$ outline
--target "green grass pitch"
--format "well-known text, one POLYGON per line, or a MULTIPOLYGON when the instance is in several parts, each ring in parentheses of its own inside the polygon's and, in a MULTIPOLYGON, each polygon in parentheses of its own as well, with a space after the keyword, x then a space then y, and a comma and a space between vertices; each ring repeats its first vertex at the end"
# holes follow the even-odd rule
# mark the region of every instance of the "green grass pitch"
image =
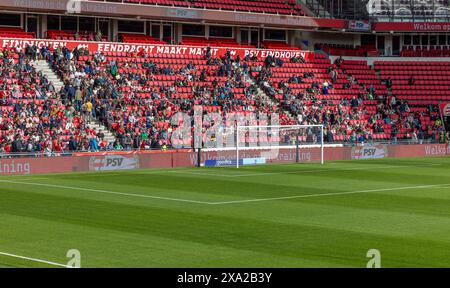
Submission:
MULTIPOLYGON (((69 259, 65 257, 68 249, 77 249, 81 252, 81 267, 366 267, 368 249, 377 249, 381 252, 381 267, 450 267, 450 157, 330 162, 324 165, 314 164, 248 166, 240 168, 202 168, 124 171, 5 177, 0 177, 0 252, 65 264, 69 259)), ((53 265, 0 254, 0 267, 53 267, 53 265)))

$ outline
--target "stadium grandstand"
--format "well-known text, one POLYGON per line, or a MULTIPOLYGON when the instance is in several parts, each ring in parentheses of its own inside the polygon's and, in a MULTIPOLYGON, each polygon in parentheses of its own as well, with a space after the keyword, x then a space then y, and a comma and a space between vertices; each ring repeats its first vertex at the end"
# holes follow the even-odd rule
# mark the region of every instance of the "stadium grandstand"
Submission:
MULTIPOLYGON (((305 278, 296 269, 284 272, 258 268, 339 267, 450 267, 450 17, 449 0, 0 0, 0 268, 9 267, 151 267, 184 268, 143 272, 151 286, 159 278, 164 284, 159 287, 244 287, 293 287, 279 283, 291 276, 294 284, 305 278), (184 267, 220 268, 255 267, 244 277, 240 270, 191 270, 184 267)), ((335 286, 337 277, 319 277, 307 270, 315 282, 330 279, 335 286)), ((116 275, 98 280, 136 279, 116 275)), ((37 277, 19 277, 13 272, 15 282, 28 278, 36 282, 37 277)))
POLYGON ((51 0, 48 9, 35 8, 26 10, 20 3, 2 3, 0 19, 1 57, 0 103, 1 112, 0 149, 3 153, 26 152, 58 152, 151 149, 168 149, 174 146, 188 148, 194 145, 192 138, 177 139, 172 135, 181 125, 171 118, 179 112, 193 116, 194 107, 202 107, 204 113, 244 115, 251 113, 277 113, 281 125, 325 125, 326 142, 348 144, 380 141, 414 143, 446 142, 446 118, 440 105, 450 102, 450 43, 447 1, 298 1, 292 0, 246 1, 181 0, 68 1, 65 12, 57 9, 63 1, 51 0))

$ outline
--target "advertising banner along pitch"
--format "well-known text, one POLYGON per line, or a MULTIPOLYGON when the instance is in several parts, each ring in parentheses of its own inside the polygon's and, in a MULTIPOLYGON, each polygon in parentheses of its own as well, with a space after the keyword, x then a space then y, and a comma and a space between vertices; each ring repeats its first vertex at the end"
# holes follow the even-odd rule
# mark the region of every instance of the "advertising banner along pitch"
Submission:
MULTIPOLYGON (((69 49, 79 48, 83 48, 87 49, 91 52, 99 51, 100 52, 123 52, 127 53, 131 52, 136 53, 143 51, 149 54, 176 55, 203 55, 206 48, 205 46, 168 45, 137 43, 122 43, 102 42, 76 41, 44 39, 29 39, 7 38, 0 38, 1 48, 15 48, 17 47, 24 48, 28 45, 35 45, 39 48, 47 46, 51 49, 55 49, 65 47, 69 49)), ((310 60, 314 58, 314 53, 309 51, 296 50, 270 49, 244 48, 234 47, 211 47, 211 56, 223 56, 229 50, 232 56, 238 55, 242 58, 248 55, 260 58, 264 58, 270 55, 276 57, 283 59, 288 59, 301 56, 306 60, 310 60)))

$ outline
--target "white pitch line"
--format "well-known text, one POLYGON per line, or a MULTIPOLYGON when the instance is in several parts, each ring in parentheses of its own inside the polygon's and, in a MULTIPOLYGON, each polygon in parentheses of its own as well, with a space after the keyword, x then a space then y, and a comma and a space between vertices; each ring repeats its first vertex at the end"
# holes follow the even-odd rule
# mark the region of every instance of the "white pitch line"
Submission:
MULTIPOLYGON (((364 170, 368 170, 385 169, 408 168, 416 168, 420 166, 424 167, 431 166, 439 166, 442 164, 425 164, 423 165, 419 165, 415 166, 411 165, 397 165, 393 166, 391 165, 372 167, 362 167, 344 168, 340 168, 336 169, 332 168, 328 169, 322 169, 300 170, 293 171, 277 172, 269 172, 253 173, 233 175, 226 175, 226 177, 237 177, 260 176, 268 175, 291 174, 301 173, 322 172, 330 172, 341 171, 364 170)), ((327 163, 330 164, 338 164, 336 163, 327 163)))
POLYGON ((301 198, 323 197, 365 193, 389 191, 404 190, 413 189, 428 188, 443 187, 450 186, 450 184, 418 185, 420 186, 406 186, 402 187, 388 188, 365 190, 350 191, 330 193, 299 195, 281 197, 263 198, 240 200, 213 202, 199 201, 183 199, 163 197, 147 195, 126 193, 102 190, 78 187, 57 185, 40 183, 23 182, 4 180, 0 180, 0 182, 37 186, 50 187, 93 192, 126 196, 139 197, 172 201, 181 202, 210 205, 220 205, 233 204, 257 202, 270 201, 283 200, 301 198))
POLYGON ((238 204, 240 203, 259 202, 268 201, 283 200, 301 198, 323 197, 326 196, 334 196, 354 194, 367 193, 375 192, 392 191, 400 190, 415 189, 428 188, 443 187, 450 186, 450 184, 436 184, 434 185, 408 186, 404 187, 389 188, 366 190, 351 191, 343 192, 329 193, 315 194, 299 195, 282 197, 264 198, 257 199, 239 200, 230 201, 216 202, 210 203, 213 205, 238 204))
MULTIPOLYGON (((356 170, 364 170, 387 169, 394 169, 398 168, 415 167, 408 165, 398 165, 396 166, 370 167, 360 167, 346 168, 332 169, 334 168, 326 169, 322 169, 298 170, 291 171, 273 172, 269 172, 253 173, 230 175, 232 174, 227 174, 211 173, 207 171, 199 171, 198 169, 190 170, 182 170, 162 171, 155 173, 132 173, 135 174, 143 175, 150 174, 164 174, 166 173, 183 174, 191 175, 208 176, 227 177, 232 178, 239 177, 260 176, 271 175, 294 174, 308 173, 321 172, 349 171, 356 170)), ((225 170, 228 171, 238 172, 238 170, 225 170)), ((153 172, 152 170, 148 172, 153 172)))
POLYGON ((272 175, 293 174, 307 173, 324 172, 349 171, 358 170, 366 170, 387 169, 394 169, 398 168, 415 167, 413 166, 400 165, 396 166, 392 166, 374 167, 356 167, 350 168, 328 169, 322 169, 300 170, 292 171, 274 172, 270 172, 252 173, 244 174, 230 175, 226 175, 226 177, 240 177, 259 176, 272 175))
POLYGON ((19 179, 22 181, 37 180, 47 180, 51 178, 43 177, 34 177, 32 178, 23 178, 19 179))
POLYGON ((208 176, 226 177, 235 177, 234 175, 222 174, 215 173, 211 173, 206 171, 204 171, 205 173, 202 172, 198 170, 187 171, 181 170, 179 171, 168 171, 166 172, 171 172, 175 174, 186 174, 191 175, 208 176), (196 171, 198 172, 195 172, 196 171))
POLYGON ((0 255, 21 259, 30 261, 42 263, 51 265, 56 266, 67 268, 71 268, 70 266, 63 264, 49 261, 35 258, 27 257, 13 254, 2 252, 0 252, 0 255))
POLYGON ((25 182, 6 180, 0 180, 0 182, 25 185, 38 186, 67 189, 74 190, 93 192, 100 193, 117 195, 126 196, 138 197, 156 199, 163 200, 180 202, 184 202, 200 204, 212 204, 209 202, 199 201, 184 199, 173 198, 157 196, 139 194, 119 192, 104 190, 95 189, 78 187, 59 185, 41 183, 31 182, 25 182))

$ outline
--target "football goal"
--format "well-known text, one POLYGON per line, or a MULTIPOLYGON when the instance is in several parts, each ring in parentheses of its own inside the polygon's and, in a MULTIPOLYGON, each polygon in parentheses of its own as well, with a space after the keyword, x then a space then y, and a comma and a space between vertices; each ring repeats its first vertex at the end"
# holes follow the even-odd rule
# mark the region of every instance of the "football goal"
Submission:
POLYGON ((254 165, 274 163, 324 163, 324 130, 322 125, 279 125, 257 126, 242 126, 236 125, 232 136, 228 134, 228 139, 232 139, 233 145, 204 151, 205 162, 204 166, 233 166, 238 167, 248 165, 254 165))

